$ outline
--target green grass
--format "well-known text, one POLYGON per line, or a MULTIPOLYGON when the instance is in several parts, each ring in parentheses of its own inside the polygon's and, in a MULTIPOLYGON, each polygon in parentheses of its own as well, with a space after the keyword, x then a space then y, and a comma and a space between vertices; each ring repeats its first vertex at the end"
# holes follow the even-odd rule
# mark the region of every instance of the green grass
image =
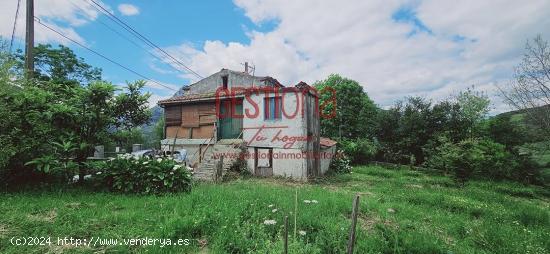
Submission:
POLYGON ((0 194, 0 253, 53 253, 134 252, 173 253, 189 252, 218 253, 282 253, 283 217, 289 215, 291 253, 341 253, 345 251, 349 230, 352 199, 356 193, 361 195, 360 213, 357 228, 356 253, 550 253, 550 193, 547 189, 508 182, 471 181, 465 188, 457 188, 448 177, 408 170, 392 170, 371 166, 355 167, 353 173, 331 177, 316 183, 304 184, 278 179, 257 179, 239 180, 219 185, 203 184, 195 187, 191 193, 165 196, 138 196, 91 192, 77 189, 52 191, 11 193, 0 194), (56 246, 57 237, 91 238, 192 238, 191 245, 186 247, 100 246, 92 247, 56 246), (12 246, 9 238, 21 236, 51 236, 53 242, 51 246, 12 246), (299 234, 294 239, 294 197, 297 189, 298 197, 297 230, 307 232, 304 236, 299 234), (263 225, 264 220, 276 220, 276 225, 263 225), (304 203, 304 200, 317 200, 319 203, 304 203))

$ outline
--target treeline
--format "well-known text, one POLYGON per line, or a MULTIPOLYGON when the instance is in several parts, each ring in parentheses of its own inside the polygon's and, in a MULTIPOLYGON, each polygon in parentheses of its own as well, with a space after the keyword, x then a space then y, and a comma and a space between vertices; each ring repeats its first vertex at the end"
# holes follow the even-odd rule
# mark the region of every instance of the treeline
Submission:
POLYGON ((387 109, 378 108, 362 88, 358 82, 336 75, 331 75, 327 79, 315 83, 315 87, 321 92, 327 86, 333 88, 336 93, 336 105, 328 101, 333 94, 322 93, 319 104, 325 104, 324 114, 329 115, 332 110, 336 106, 336 116, 332 118, 321 118, 321 135, 337 139, 340 147, 350 158, 353 163, 367 163, 371 161, 379 161, 427 167, 453 174, 459 182, 463 183, 473 176, 495 179, 510 179, 530 183, 540 183, 544 182, 540 166, 532 160, 529 154, 521 151, 520 146, 524 144, 539 141, 544 139, 538 132, 528 129, 523 120, 513 120, 511 115, 488 117, 490 101, 486 95, 471 88, 461 92, 449 98, 435 103, 423 97, 408 97, 387 109))
MULTIPOLYGON (((532 160, 531 156, 520 149, 521 145, 542 140, 545 136, 528 128, 523 119, 512 119, 513 115, 504 115, 493 117, 488 116, 490 101, 486 95, 471 88, 458 93, 444 100, 435 103, 423 97, 408 97, 387 109, 378 108, 364 91, 358 82, 336 75, 331 75, 327 79, 315 83, 315 87, 321 91, 328 86, 336 91, 336 114, 334 118, 321 119, 321 132, 323 136, 331 137, 339 141, 339 147, 349 156, 353 163, 367 163, 371 161, 380 161, 408 165, 421 166, 453 174, 458 182, 463 183, 473 176, 494 179, 508 179, 531 183, 542 183, 546 181, 541 171, 542 167, 532 160)), ((334 107, 329 100, 332 94, 322 93, 319 104, 327 104, 323 109, 326 116, 334 107)))
MULTIPOLYGON (((505 102, 517 111, 489 117, 490 101, 487 95, 472 88, 467 89, 438 102, 434 102, 422 97, 407 97, 386 109, 379 108, 369 97, 358 82, 333 74, 324 80, 316 82, 314 86, 321 92, 320 103, 323 115, 329 115, 336 110, 335 118, 321 118, 321 135, 338 139, 340 148, 353 163, 367 163, 374 160, 385 162, 426 167, 453 174, 458 183, 463 183, 471 177, 480 177, 498 180, 507 179, 530 183, 545 184, 550 182, 550 160, 534 160, 533 152, 550 158, 550 67, 550 45, 539 36, 526 43, 525 54, 513 73, 514 78, 504 87, 498 87, 505 102)), ((334 170, 349 170, 346 161, 336 160, 334 170)))
POLYGON ((13 54, 2 48, 0 54, 0 137, 0 185, 26 183, 32 182, 33 178, 43 182, 45 178, 70 179, 78 173, 80 181, 90 167, 87 157, 93 155, 95 145, 106 145, 128 147, 142 136, 137 127, 149 122, 151 113, 147 105, 149 94, 141 92, 145 82, 141 81, 131 82, 122 87, 103 80, 101 76, 101 70, 86 64, 83 59, 78 57, 67 47, 54 48, 49 45, 38 45, 34 50, 36 69, 31 73, 33 78, 28 79, 23 67, 23 57, 21 52, 13 54))

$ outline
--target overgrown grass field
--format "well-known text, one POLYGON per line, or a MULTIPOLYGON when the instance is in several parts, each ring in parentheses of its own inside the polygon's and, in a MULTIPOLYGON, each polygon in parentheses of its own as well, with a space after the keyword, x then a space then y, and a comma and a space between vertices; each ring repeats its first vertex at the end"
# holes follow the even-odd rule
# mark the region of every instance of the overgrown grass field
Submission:
POLYGON ((17 192, 0 194, 0 253, 59 253, 130 252, 175 253, 188 252, 217 253, 282 253, 283 217, 289 216, 290 235, 289 248, 291 253, 344 253, 349 232, 353 196, 360 194, 360 212, 357 228, 356 253, 550 253, 550 191, 541 187, 529 186, 508 182, 471 181, 465 188, 458 188, 448 177, 405 169, 387 169, 375 166, 354 167, 353 173, 329 177, 317 183, 301 184, 282 179, 254 179, 238 180, 218 185, 206 184, 195 186, 191 193, 162 196, 145 196, 98 193, 79 189, 17 192), (86 246, 56 245, 57 237, 90 238, 147 238, 192 239, 189 246, 86 246), (13 246, 10 242, 11 237, 52 237, 52 246, 13 246), (297 215, 295 211, 295 196, 298 192, 297 215), (295 237, 294 228, 295 214, 297 223, 295 237), (274 219, 275 224, 263 223, 274 219))

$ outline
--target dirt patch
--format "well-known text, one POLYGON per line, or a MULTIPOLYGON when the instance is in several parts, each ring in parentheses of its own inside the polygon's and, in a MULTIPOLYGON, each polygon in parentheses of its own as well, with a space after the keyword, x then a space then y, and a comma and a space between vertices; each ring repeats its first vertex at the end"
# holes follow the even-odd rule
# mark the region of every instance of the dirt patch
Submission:
POLYGON ((364 229, 368 231, 372 231, 374 229, 375 225, 381 222, 382 221, 381 218, 375 215, 371 214, 359 214, 358 219, 359 225, 364 229))
POLYGON ((394 222, 390 220, 386 219, 385 220, 381 218, 377 215, 372 213, 366 214, 360 213, 358 216, 358 222, 361 228, 362 228, 368 231, 373 231, 375 228, 377 224, 382 224, 388 227, 396 229, 398 228, 398 225, 394 222))
POLYGON ((32 214, 28 215, 28 218, 33 221, 46 222, 53 223, 55 220, 57 216, 57 212, 56 209, 53 209, 45 213, 32 214))

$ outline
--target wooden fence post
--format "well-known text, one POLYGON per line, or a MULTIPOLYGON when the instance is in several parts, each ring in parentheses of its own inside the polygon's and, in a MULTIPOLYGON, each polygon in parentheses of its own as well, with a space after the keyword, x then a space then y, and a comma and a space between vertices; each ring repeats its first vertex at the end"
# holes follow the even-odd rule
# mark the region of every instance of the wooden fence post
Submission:
POLYGON ((288 216, 285 216, 284 219, 284 254, 287 254, 288 252, 288 216))
POLYGON ((295 194, 294 212, 294 232, 293 237, 294 235, 294 241, 296 241, 297 225, 297 214, 298 194, 298 190, 296 187, 295 194))
POLYGON ((353 252, 354 245, 355 243, 357 218, 359 210, 359 195, 356 195, 353 203, 352 218, 352 223, 351 225, 349 238, 347 248, 347 252, 348 254, 352 254, 353 252))

